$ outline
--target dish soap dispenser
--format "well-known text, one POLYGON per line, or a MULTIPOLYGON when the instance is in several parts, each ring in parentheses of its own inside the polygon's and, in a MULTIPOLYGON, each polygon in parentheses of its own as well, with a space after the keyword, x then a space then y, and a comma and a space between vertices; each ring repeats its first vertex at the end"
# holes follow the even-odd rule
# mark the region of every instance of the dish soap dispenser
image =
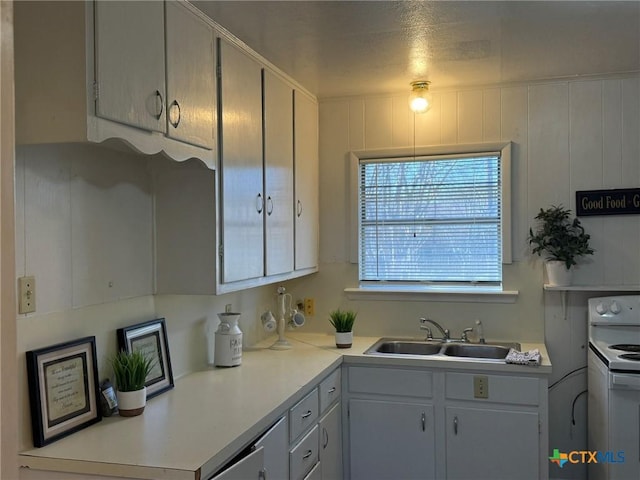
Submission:
POLYGON ((215 344, 214 357, 216 366, 227 367, 237 366, 241 364, 242 356, 242 341, 243 335, 238 325, 238 320, 242 314, 238 313, 226 312, 224 313, 219 313, 220 324, 215 334, 215 344))

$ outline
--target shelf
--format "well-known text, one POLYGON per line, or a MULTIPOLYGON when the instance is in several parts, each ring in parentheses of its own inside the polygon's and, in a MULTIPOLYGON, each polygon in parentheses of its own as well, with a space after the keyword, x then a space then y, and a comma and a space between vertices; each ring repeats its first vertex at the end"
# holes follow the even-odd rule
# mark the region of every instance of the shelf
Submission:
POLYGON ((546 284, 544 286, 544 290, 549 291, 579 291, 610 292, 640 292, 640 285, 582 285, 560 286, 554 286, 546 284))

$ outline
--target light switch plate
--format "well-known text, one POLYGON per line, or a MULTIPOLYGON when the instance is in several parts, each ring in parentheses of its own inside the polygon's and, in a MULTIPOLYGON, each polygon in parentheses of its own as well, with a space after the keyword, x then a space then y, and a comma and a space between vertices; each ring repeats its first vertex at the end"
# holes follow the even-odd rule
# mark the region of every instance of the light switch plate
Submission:
POLYGON ((483 375, 475 375, 474 378, 474 397, 477 398, 485 398, 485 399, 489 397, 489 390, 488 377, 483 375))
POLYGON ((35 277, 31 276, 27 276, 18 278, 18 292, 19 300, 18 309, 20 314, 33 313, 36 309, 36 300, 35 277))

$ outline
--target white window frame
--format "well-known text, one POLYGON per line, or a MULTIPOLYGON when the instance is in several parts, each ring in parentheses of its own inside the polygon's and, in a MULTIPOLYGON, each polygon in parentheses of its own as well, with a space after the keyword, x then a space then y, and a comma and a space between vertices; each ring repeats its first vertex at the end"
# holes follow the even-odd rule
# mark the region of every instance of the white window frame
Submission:
MULTIPOLYGON (((422 156, 484 154, 499 152, 501 165, 502 199, 502 264, 512 264, 511 179, 511 142, 463 144, 400 148, 379 150, 350 151, 350 235, 350 263, 358 264, 359 258, 359 164, 361 159, 367 159, 422 156)), ((392 300, 431 299, 439 301, 472 301, 506 303, 514 303, 519 292, 505 290, 500 286, 493 287, 479 286, 444 287, 440 286, 400 284, 381 284, 373 286, 369 283, 364 282, 357 287, 344 289, 349 298, 374 300, 379 299, 392 300)))

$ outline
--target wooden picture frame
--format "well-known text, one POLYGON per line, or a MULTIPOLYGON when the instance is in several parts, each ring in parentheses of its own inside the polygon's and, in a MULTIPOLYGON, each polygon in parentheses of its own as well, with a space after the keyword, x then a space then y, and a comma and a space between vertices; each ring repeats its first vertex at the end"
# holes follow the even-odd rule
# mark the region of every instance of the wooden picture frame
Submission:
POLYGON ((147 398, 151 398, 174 387, 174 382, 170 358, 166 326, 164 317, 144 322, 119 329, 117 331, 119 349, 130 352, 139 350, 153 360, 154 365, 145 382, 147 389, 147 398))
POLYGON ((99 387, 95 335, 26 352, 27 371, 34 447, 41 447, 95 423, 102 419, 99 403, 99 387))

